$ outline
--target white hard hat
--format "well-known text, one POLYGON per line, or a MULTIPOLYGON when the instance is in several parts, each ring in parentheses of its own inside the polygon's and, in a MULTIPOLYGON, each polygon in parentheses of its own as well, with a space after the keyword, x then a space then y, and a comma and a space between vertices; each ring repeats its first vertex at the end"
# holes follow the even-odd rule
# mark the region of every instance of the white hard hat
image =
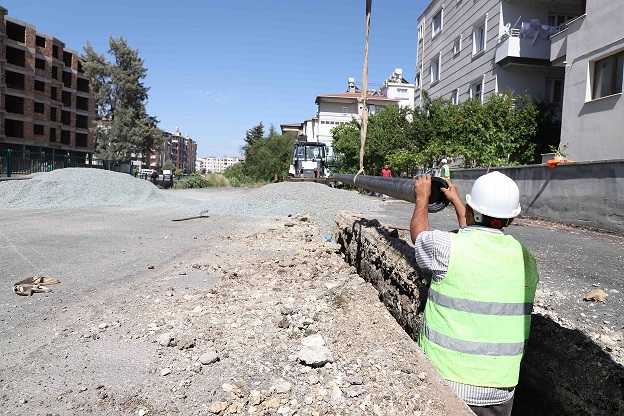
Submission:
POLYGON ((446 162, 447 164, 447 159, 445 158, 444 157, 441 161, 441 163, 445 164, 446 162))
POLYGON ((470 194, 466 194, 466 202, 473 210, 490 217, 504 219, 516 217, 521 211, 519 200, 519 190, 517 185, 512 179, 500 172, 494 171, 478 178, 474 183, 470 194))

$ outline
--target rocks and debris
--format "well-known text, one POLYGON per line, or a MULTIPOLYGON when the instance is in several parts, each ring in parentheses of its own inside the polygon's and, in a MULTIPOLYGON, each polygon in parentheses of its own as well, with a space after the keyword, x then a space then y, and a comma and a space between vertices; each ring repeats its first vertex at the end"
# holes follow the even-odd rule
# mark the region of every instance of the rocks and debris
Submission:
POLYGON ((61 282, 58 278, 54 278, 41 276, 34 276, 25 279, 18 282, 13 285, 13 292, 20 296, 30 296, 34 293, 47 293, 53 291, 47 287, 48 285, 57 284, 61 282))
POLYGON ((588 292, 584 295, 583 300, 590 301, 600 302, 604 303, 607 297, 607 293, 603 290, 598 288, 594 288, 588 292))

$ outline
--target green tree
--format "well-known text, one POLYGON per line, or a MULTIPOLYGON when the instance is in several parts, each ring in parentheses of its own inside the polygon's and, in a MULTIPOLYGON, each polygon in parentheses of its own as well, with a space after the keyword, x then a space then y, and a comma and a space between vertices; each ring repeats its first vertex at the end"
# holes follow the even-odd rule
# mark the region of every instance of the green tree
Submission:
MULTIPOLYGON (((367 135, 365 143, 363 164, 365 172, 372 175, 377 175, 385 163, 393 164, 389 161, 395 152, 408 151, 413 150, 413 142, 410 136, 411 132, 409 119, 411 115, 408 109, 393 105, 385 108, 379 112, 370 116, 368 120, 367 135)), ((360 130, 361 126, 355 119, 348 123, 340 125, 332 129, 333 140, 332 145, 340 155, 340 164, 339 171, 343 173, 354 172, 359 169, 360 130)), ((392 168, 398 168, 394 164, 392 168)))
POLYGON ((245 151, 255 143, 255 142, 264 138, 264 127, 262 121, 260 123, 247 131, 245 137, 245 145, 242 147, 245 151))
POLYGON ((162 168, 164 169, 162 170, 169 170, 174 171, 175 169, 175 164, 173 161, 169 160, 168 160, 166 161, 165 161, 162 168))
MULTIPOLYGON (((509 90, 503 93, 489 96, 487 103, 483 104, 478 100, 469 100, 456 106, 449 100, 441 98, 432 99, 424 92, 423 97, 423 106, 410 111, 393 106, 387 107, 370 118, 365 146, 364 167, 369 174, 376 174, 381 166, 387 162, 397 173, 404 172, 411 174, 425 171, 439 164, 443 157, 463 156, 464 167, 513 165, 531 163, 535 160, 538 110, 528 95, 513 96, 509 90)), ((332 129, 334 149, 341 155, 340 173, 357 171, 360 142, 359 137, 360 127, 359 122, 354 121, 332 129)))
POLYGON ((90 78, 92 88, 95 95, 100 120, 93 130, 97 143, 96 155, 105 159, 116 161, 129 160, 132 153, 145 153, 152 150, 161 137, 161 131, 157 128, 158 120, 148 115, 146 109, 149 88, 144 86, 143 81, 147 73, 143 60, 138 57, 138 50, 131 49, 123 37, 116 39, 110 36, 108 54, 113 56, 114 62, 108 62, 104 56, 96 53, 88 41, 84 48, 85 54, 79 57, 86 76, 90 78))
POLYGON ((280 135, 272 125, 267 137, 256 138, 251 145, 246 149, 244 167, 243 171, 248 175, 257 180, 265 180, 270 181, 274 179, 276 175, 280 179, 287 175, 290 162, 292 147, 296 140, 294 136, 290 134, 280 135))
MULTIPOLYGON (((297 139, 291 134, 279 134, 272 125, 267 137, 256 137, 252 140, 251 145, 245 145, 245 161, 243 167, 243 174, 257 180, 264 180, 269 181, 274 179, 276 174, 280 179, 287 175, 293 145, 297 139)), ((262 122, 259 125, 247 132, 255 131, 255 135, 264 129, 257 129, 262 126, 262 122)))

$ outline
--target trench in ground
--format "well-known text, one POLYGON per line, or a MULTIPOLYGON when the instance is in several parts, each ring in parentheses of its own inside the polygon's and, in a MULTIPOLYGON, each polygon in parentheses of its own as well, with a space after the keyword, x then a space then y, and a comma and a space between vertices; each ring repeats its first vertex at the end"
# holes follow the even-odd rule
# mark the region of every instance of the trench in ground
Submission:
MULTIPOLYGON (((568 329, 547 317, 534 313, 532 317, 531 334, 520 372, 520 380, 515 393, 513 416, 558 415, 624 415, 624 367, 618 363, 586 334, 579 330, 568 329)), ((413 249, 401 238, 396 230, 389 231, 374 220, 368 220, 352 216, 338 214, 335 241, 340 244, 346 261, 357 269, 359 275, 377 289, 379 298, 412 339, 416 340, 417 330, 426 300, 430 277, 415 267, 413 259, 413 249)))

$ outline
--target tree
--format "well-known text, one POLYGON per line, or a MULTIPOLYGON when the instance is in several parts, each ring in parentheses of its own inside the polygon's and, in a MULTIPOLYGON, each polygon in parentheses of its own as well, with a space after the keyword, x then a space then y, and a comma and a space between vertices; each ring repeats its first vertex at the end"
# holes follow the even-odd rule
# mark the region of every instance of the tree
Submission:
MULTIPOLYGON (((510 90, 502 93, 490 95, 485 105, 478 100, 469 100, 456 106, 449 100, 441 98, 431 99, 423 92, 423 106, 411 111, 393 106, 389 106, 370 117, 366 140, 363 165, 368 172, 376 172, 387 162, 394 170, 411 174, 428 170, 437 165, 443 157, 463 156, 464 167, 507 166, 529 163, 535 161, 538 109, 528 95, 513 96, 510 90)), ((333 147, 340 155, 341 164, 339 171, 345 173, 357 170, 357 155, 361 142, 358 138, 361 126, 356 120, 332 129, 333 147)))
POLYGON ((260 123, 247 131, 245 137, 245 143, 244 147, 245 149, 250 147, 257 141, 264 137, 264 127, 262 121, 260 123))
POLYGON ((144 86, 142 81, 146 76, 147 70, 144 66, 144 61, 138 57, 138 50, 131 49, 123 37, 116 39, 110 36, 108 53, 113 55, 114 62, 108 62, 103 55, 96 54, 89 42, 84 48, 85 54, 79 57, 85 73, 90 78, 92 89, 96 97, 96 103, 100 120, 93 130, 97 143, 96 155, 105 159, 116 161, 128 160, 133 154, 150 152, 161 137, 161 131, 157 128, 158 120, 148 115, 146 109, 149 88, 144 86))
MULTIPOLYGON (((254 138, 252 145, 248 146, 245 153, 244 172, 247 175, 258 180, 273 180, 275 177, 282 178, 287 175, 290 162, 292 147, 297 139, 291 134, 279 135, 275 128, 271 126, 268 137, 254 138)), ((261 123, 256 128, 263 125, 261 123)))
MULTIPOLYGON (((413 149, 413 143, 410 137, 410 124, 409 120, 410 110, 393 105, 385 108, 379 112, 370 116, 368 122, 367 135, 364 145, 364 155, 362 162, 365 171, 369 172, 378 173, 385 163, 390 163, 389 157, 395 152, 413 149)), ((361 133, 361 124, 354 119, 350 123, 342 124, 332 129, 333 140, 331 144, 340 155, 340 164, 339 171, 344 173, 358 171, 360 165, 361 133)))

